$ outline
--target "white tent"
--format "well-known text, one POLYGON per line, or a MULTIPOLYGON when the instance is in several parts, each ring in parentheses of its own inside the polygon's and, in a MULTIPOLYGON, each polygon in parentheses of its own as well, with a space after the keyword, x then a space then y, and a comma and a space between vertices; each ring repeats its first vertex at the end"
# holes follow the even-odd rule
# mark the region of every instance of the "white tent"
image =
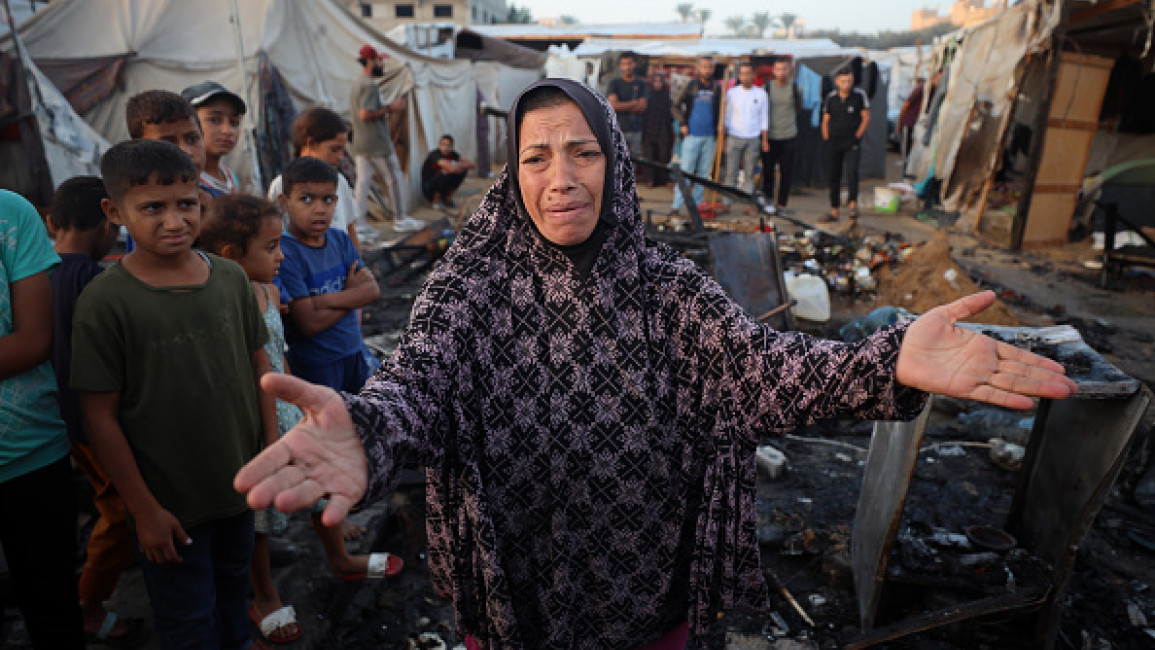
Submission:
MULTIPOLYGON (((42 73, 28 54, 21 40, 9 37, 3 50, 10 56, 20 72, 7 80, 26 85, 27 106, 15 106, 18 113, 29 112, 35 123, 34 143, 19 141, 6 141, 0 144, 0 187, 20 192, 35 202, 46 205, 50 197, 48 193, 69 178, 79 175, 99 175, 99 160, 110 144, 75 113, 65 97, 42 73), (47 179, 41 175, 46 171, 47 179)), ((15 96, 25 96, 22 92, 15 96)))
MULTIPOLYGON (((474 154, 476 83, 469 63, 431 59, 396 45, 351 14, 335 0, 200 0, 193 2, 170 0, 56 0, 18 28, 32 56, 39 62, 114 60, 123 65, 119 87, 84 112, 84 118, 113 143, 129 137, 123 114, 128 98, 147 89, 176 91, 211 78, 250 100, 249 117, 261 116, 267 97, 261 86, 261 66, 266 63, 277 72, 297 111, 312 105, 327 106, 348 117, 350 84, 361 71, 355 53, 366 43, 389 55, 382 87, 386 102, 408 92, 410 197, 419 196, 419 165, 442 133, 455 133, 466 156, 474 154), (243 57, 237 57, 238 41, 243 44, 243 57), (234 24, 234 7, 239 14, 234 24)), ((245 179, 252 176, 251 159, 238 148, 228 160, 245 179)))
POLYGON ((873 61, 888 64, 890 72, 888 91, 888 117, 893 120, 897 118, 905 101, 910 95, 916 84, 919 77, 927 78, 931 63, 931 48, 927 47, 920 52, 920 47, 893 47, 887 50, 872 50, 864 53, 873 61))

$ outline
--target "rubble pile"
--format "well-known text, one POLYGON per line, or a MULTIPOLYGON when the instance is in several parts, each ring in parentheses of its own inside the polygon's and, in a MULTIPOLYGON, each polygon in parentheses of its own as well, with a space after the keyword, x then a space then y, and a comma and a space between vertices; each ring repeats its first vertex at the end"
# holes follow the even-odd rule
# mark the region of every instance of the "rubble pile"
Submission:
MULTIPOLYGON (((878 274, 878 285, 877 298, 884 304, 901 307, 915 313, 923 313, 933 308, 977 292, 979 288, 951 258, 946 230, 939 230, 927 243, 912 251, 901 266, 881 268, 878 274)), ((1014 326, 1022 324, 1001 300, 981 314, 978 321, 983 323, 1014 326)))
POLYGON ((901 262, 910 256, 916 248, 894 234, 872 235, 857 239, 834 236, 821 230, 807 230, 800 234, 779 236, 778 243, 784 266, 789 271, 799 275, 808 274, 823 278, 832 293, 848 298, 872 300, 878 288, 876 274, 881 267, 892 262, 901 262))

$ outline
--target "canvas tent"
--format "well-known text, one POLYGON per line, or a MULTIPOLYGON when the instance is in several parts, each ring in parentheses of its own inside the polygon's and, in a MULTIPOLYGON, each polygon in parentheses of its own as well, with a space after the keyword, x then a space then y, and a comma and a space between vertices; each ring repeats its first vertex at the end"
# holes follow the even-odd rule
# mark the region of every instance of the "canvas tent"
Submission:
MULTIPOLYGON (((506 111, 511 109, 513 101, 527 86, 544 77, 548 55, 544 53, 467 29, 461 29, 456 36, 455 58, 473 61, 478 89, 486 105, 506 111)), ((488 143, 493 163, 500 164, 506 162, 505 123, 501 120, 489 116, 488 143)))
POLYGON ((929 109, 916 127, 911 170, 918 178, 938 180, 945 209, 959 212, 959 225, 989 242, 1014 248, 1058 245, 1066 242, 1087 174, 1128 159, 1155 155, 1155 110, 1155 75, 1150 74, 1155 56, 1150 45, 1151 24, 1143 19, 1150 3, 1145 0, 1082 1, 1026 0, 978 26, 943 37, 936 44, 934 58, 943 63, 944 81, 929 99, 929 109))
MULTIPOLYGON (((200 0, 191 3, 174 0, 56 0, 18 28, 31 54, 49 76, 71 81, 61 87, 74 103, 80 102, 82 116, 111 142, 128 138, 123 112, 128 98, 147 89, 177 90, 210 78, 251 100, 249 115, 257 121, 262 149, 280 147, 293 111, 314 105, 327 106, 348 117, 350 83, 361 72, 354 55, 363 44, 371 44, 389 56, 382 85, 386 102, 408 92, 407 167, 415 170, 443 132, 456 134, 467 157, 473 153, 476 127, 473 110, 476 88, 470 63, 431 59, 395 44, 351 14, 336 0, 289 1, 285 0, 200 0), (237 57, 238 41, 243 44, 243 57, 237 57), (234 24, 234 6, 239 13, 234 24)), ((238 148, 227 161, 246 179, 252 176, 252 160, 238 148)), ((419 175, 410 173, 410 198, 419 197, 419 175)), ((276 162, 264 151, 265 175, 275 172, 276 162)))
POLYGON ((0 53, 0 187, 19 193, 36 205, 45 208, 49 205, 55 188, 69 178, 79 175, 99 175, 99 159, 109 146, 106 140, 77 115, 64 96, 38 68, 28 55, 20 39, 8 38, 0 53))

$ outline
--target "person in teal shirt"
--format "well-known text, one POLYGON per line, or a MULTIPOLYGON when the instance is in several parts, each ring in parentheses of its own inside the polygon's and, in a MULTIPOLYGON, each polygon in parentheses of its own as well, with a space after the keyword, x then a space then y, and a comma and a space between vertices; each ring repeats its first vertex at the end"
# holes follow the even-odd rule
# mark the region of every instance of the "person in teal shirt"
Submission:
POLYGON ((50 363, 53 326, 53 307, 49 271, 60 263, 36 209, 18 194, 0 189, 0 522, 0 539, 12 579, 13 591, 35 649, 81 649, 85 647, 73 562, 76 555, 76 503, 68 458, 69 442, 56 398, 57 385, 50 363))

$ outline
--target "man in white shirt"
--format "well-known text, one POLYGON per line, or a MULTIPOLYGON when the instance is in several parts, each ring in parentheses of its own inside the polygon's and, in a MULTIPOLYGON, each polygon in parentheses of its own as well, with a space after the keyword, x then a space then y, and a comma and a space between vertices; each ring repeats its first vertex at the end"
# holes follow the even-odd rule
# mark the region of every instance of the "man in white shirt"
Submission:
POLYGON ((754 187, 754 169, 760 153, 768 150, 768 99, 765 89, 753 85, 755 75, 752 62, 742 62, 739 67, 738 76, 739 84, 727 92, 723 127, 719 129, 719 143, 724 142, 726 157, 725 184, 752 194, 754 187), (739 166, 745 173, 741 187, 736 184, 739 166))

